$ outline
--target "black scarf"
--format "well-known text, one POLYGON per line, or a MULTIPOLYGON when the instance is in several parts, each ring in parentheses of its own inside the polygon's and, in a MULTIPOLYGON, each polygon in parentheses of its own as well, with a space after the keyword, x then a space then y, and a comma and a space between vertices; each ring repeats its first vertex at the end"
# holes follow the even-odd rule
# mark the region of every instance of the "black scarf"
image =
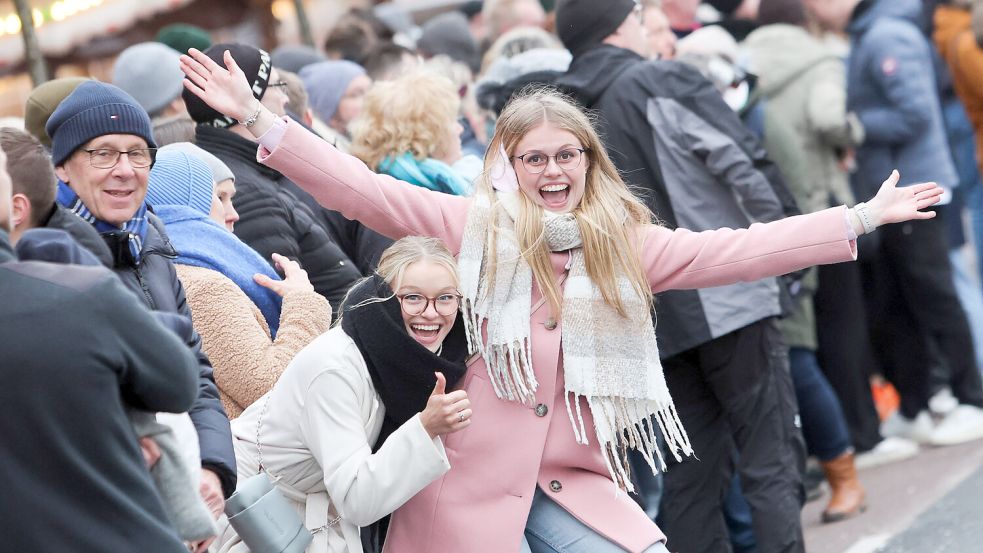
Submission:
POLYGON ((436 383, 435 372, 443 372, 447 389, 453 388, 466 372, 467 344, 463 321, 459 316, 444 341, 441 356, 437 355, 418 343, 406 331, 399 302, 390 288, 380 276, 374 274, 352 289, 342 307, 342 329, 355 343, 365 361, 373 383, 385 407, 385 414, 380 434, 372 450, 377 451, 388 436, 405 422, 424 409, 436 383), (390 298, 384 301, 369 301, 378 298, 390 298))

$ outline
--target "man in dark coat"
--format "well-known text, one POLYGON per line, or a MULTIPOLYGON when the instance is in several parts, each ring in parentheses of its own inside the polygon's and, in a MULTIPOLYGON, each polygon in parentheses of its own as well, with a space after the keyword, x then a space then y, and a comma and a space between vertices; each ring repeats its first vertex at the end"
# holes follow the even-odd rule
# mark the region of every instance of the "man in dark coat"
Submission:
MULTIPOLYGON (((191 116, 197 123, 197 145, 221 159, 236 176, 236 208, 240 216, 233 232, 272 264, 271 254, 277 253, 298 261, 307 272, 316 291, 327 299, 336 312, 349 288, 361 275, 356 267, 331 239, 329 234, 307 205, 316 205, 312 198, 306 203, 299 198, 309 196, 278 172, 257 162, 255 141, 243 125, 216 112, 186 90, 184 98, 191 116)), ((276 114, 284 115, 287 98, 282 89, 277 70, 271 66, 268 54, 251 46, 239 44, 216 44, 205 52, 220 62, 223 54, 227 49, 251 81, 254 96, 276 114)))
POLYGON ((154 318, 108 269, 16 261, 7 234, 10 229, 9 183, 0 151, 0 290, 4 290, 0 307, 0 369, 4 384, 0 393, 0 472, 5 476, 4 490, 0 497, 0 533, 4 538, 4 547, 12 551, 88 551, 166 553, 188 551, 169 524, 126 411, 127 407, 153 411, 183 412, 191 408, 197 396, 197 362, 191 350, 154 318))
MULTIPOLYGON (((797 423, 797 407, 788 367, 788 355, 774 321, 782 312, 780 283, 773 278, 698 291, 671 291, 657 298, 657 334, 667 381, 697 456, 674 465, 668 470, 658 519, 673 551, 692 552, 731 550, 721 504, 731 479, 734 449, 740 454, 737 469, 752 511, 755 534, 762 551, 801 551, 803 547, 799 513, 804 497, 799 469, 804 463, 804 445, 797 423)), ((555 83, 599 115, 598 128, 613 162, 664 225, 699 231, 722 226, 738 227, 778 219, 798 211, 774 164, 709 81, 694 68, 673 61, 646 61, 646 42, 639 10, 632 0, 599 3, 591 0, 567 0, 557 8, 557 33, 574 56, 569 71, 555 83)))
MULTIPOLYGON (((142 298, 150 309, 190 316, 183 287, 177 277, 171 260, 176 254, 167 239, 163 225, 147 208, 144 202, 150 165, 153 161, 155 146, 147 113, 127 94, 116 87, 95 81, 89 81, 81 85, 58 106, 47 123, 46 131, 52 138, 52 159, 58 179, 57 200, 73 216, 85 221, 101 235, 102 243, 93 245, 95 255, 102 261, 108 261, 120 280, 142 298)), ((229 422, 219 399, 210 364, 201 349, 201 338, 193 332, 188 345, 198 358, 199 393, 189 413, 198 433, 202 466, 201 494, 216 518, 223 509, 224 499, 234 491, 236 480, 235 460, 229 422)), ((51 217, 62 217, 68 215, 60 211, 51 217)))

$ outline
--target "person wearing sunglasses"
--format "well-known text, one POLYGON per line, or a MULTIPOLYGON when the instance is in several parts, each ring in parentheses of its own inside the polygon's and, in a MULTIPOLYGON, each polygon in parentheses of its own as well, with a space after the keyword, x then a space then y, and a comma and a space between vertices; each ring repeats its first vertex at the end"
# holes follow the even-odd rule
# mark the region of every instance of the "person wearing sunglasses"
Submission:
MULTIPOLYGON (((450 391, 464 374, 468 346, 463 323, 457 316, 462 303, 455 261, 445 245, 435 238, 405 237, 384 251, 377 272, 354 285, 341 308, 341 323, 312 342, 294 358, 271 391, 247 409, 233 424, 239 476, 243 480, 264 469, 301 514, 315 538, 308 553, 362 553, 359 527, 374 525, 451 468, 442 437, 471 425, 472 406, 465 391, 450 391)), ((234 553, 249 551, 230 525, 221 535, 219 551, 234 553)))

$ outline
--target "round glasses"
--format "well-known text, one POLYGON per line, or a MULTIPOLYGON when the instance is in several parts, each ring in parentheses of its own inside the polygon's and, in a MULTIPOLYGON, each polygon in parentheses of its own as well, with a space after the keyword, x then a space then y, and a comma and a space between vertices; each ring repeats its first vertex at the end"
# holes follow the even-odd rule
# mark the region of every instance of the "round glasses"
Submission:
POLYGON ((121 151, 110 149, 84 149, 89 155, 90 165, 95 168, 106 169, 110 169, 116 166, 122 154, 126 154, 129 162, 132 167, 139 168, 144 168, 149 167, 153 164, 156 148, 141 148, 127 151, 121 151))
POLYGON ((454 293, 446 293, 432 298, 421 294, 413 293, 409 293, 396 296, 400 303, 402 309, 407 315, 414 316, 420 315, 426 311, 431 303, 433 304, 436 312, 442 316, 448 316, 458 312, 462 295, 454 293))
POLYGON ((539 174, 544 172, 549 163, 550 159, 554 160, 557 166, 564 170, 573 170, 580 166, 585 150, 580 148, 569 148, 560 151, 551 156, 541 152, 535 151, 514 157, 520 160, 526 171, 531 174, 539 174))

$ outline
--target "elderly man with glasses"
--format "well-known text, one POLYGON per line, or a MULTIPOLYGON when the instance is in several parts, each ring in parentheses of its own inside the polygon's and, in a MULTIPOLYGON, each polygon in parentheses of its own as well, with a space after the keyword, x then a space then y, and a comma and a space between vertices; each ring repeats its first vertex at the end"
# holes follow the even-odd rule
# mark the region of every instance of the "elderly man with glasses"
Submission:
MULTIPOLYGON (((150 309, 181 314, 190 317, 183 287, 177 277, 171 260, 176 254, 166 237, 163 224, 147 208, 145 201, 149 172, 157 151, 148 114, 130 95, 115 86, 95 81, 89 81, 82 84, 59 105, 47 123, 46 130, 52 141, 52 160, 58 180, 57 202, 93 226, 103 239, 93 253, 113 269, 122 281, 138 295, 150 309)), ((201 349, 200 337, 195 332, 189 345, 199 360, 199 395, 189 413, 198 433, 202 465, 200 492, 216 518, 222 513, 225 498, 235 490, 236 474, 229 422, 221 404, 209 361, 201 349)))

